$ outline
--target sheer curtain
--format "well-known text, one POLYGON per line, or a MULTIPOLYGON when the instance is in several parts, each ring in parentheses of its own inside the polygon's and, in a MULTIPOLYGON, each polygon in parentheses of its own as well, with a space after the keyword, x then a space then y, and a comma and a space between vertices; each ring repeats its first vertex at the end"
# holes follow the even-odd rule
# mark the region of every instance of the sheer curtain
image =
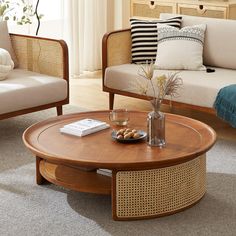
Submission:
POLYGON ((75 78, 79 76, 84 71, 93 71, 101 69, 102 45, 102 38, 105 33, 116 28, 121 28, 124 24, 124 19, 122 13, 122 8, 127 11, 127 7, 129 1, 125 0, 62 0, 64 5, 63 9, 64 27, 64 37, 68 43, 70 51, 70 67, 71 75, 75 78))
POLYGON ((70 51, 70 63, 72 75, 76 77, 84 71, 93 71, 101 69, 101 48, 102 38, 104 34, 107 30, 107 0, 64 0, 64 16, 65 20, 64 27, 64 37, 67 41, 69 45, 70 51))

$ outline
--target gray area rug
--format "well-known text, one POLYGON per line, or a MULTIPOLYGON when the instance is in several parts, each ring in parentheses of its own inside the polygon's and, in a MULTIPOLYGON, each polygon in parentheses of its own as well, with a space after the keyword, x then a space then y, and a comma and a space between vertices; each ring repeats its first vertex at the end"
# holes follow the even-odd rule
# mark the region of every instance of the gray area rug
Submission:
MULTIPOLYGON (((111 200, 109 196, 103 196, 81 193, 68 190, 50 184, 41 186, 36 185, 35 180, 35 167, 34 158, 28 150, 24 147, 21 137, 24 130, 30 125, 36 122, 56 115, 53 109, 23 116, 2 121, 0 121, 0 236, 11 235, 30 236, 39 235, 114 235, 169 235, 167 236, 178 235, 236 235, 236 143, 224 140, 218 140, 213 149, 208 154, 207 169, 207 193, 200 203, 189 209, 174 215, 155 219, 138 221, 118 222, 113 221, 111 217, 111 200)), ((82 111, 80 109, 67 106, 66 113, 82 111)))

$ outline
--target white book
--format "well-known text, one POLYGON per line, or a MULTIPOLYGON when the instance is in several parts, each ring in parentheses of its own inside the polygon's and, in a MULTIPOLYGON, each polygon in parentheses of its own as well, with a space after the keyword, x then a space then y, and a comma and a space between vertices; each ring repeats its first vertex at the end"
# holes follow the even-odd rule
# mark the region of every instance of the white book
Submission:
POLYGON ((63 133, 72 135, 80 137, 85 136, 89 134, 93 133, 109 128, 110 126, 111 125, 107 124, 106 125, 99 127, 88 130, 82 132, 82 131, 75 128, 68 127, 64 127, 60 128, 60 132, 63 133))
POLYGON ((97 173, 103 175, 111 177, 112 175, 112 170, 108 169, 97 169, 97 173))
POLYGON ((110 127, 109 125, 105 123, 106 124, 96 127, 95 127, 88 129, 80 129, 76 127, 72 126, 64 126, 63 128, 70 131, 78 133, 79 135, 86 134, 93 132, 94 132, 110 127))
POLYGON ((72 128, 76 129, 81 132, 89 130, 100 127, 105 127, 106 123, 106 122, 101 121, 92 119, 87 119, 89 118, 81 120, 65 125, 64 128, 72 128))

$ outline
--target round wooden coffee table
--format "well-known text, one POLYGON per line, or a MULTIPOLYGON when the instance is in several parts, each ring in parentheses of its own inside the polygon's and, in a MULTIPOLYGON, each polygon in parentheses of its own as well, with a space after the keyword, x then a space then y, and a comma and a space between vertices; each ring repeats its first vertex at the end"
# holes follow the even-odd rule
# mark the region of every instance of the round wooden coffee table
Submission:
MULTIPOLYGON (((69 123, 86 118, 97 119, 109 123, 109 111, 95 111, 61 116, 43 121, 32 126, 25 131, 23 135, 24 144, 36 155, 36 179, 38 184, 42 184, 46 180, 50 182, 73 190, 92 193, 112 195, 112 212, 114 220, 126 220, 156 217, 175 213, 191 206, 199 201, 203 196, 206 190, 206 152, 214 145, 216 138, 215 132, 210 127, 203 123, 189 118, 170 114, 166 114, 166 144, 165 148, 150 147, 145 142, 125 144, 117 142, 111 138, 112 128, 105 130, 80 138, 60 133, 59 128, 69 123), (112 178, 95 172, 97 168, 112 169, 112 178)), ((139 130, 146 130, 146 124, 147 112, 131 111, 129 126, 139 130)))

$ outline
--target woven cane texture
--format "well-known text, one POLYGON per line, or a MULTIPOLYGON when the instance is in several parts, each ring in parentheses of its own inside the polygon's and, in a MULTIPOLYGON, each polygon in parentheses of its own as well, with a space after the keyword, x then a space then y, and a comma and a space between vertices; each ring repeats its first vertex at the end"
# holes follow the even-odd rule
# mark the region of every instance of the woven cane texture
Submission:
POLYGON ((185 15, 198 16, 202 17, 219 18, 223 18, 221 19, 225 18, 225 14, 224 10, 226 9, 220 10, 207 10, 200 12, 198 11, 199 7, 198 9, 199 6, 197 4, 196 8, 192 8, 188 6, 186 7, 181 7, 180 5, 179 9, 179 13, 185 15))
POLYGON ((206 190, 206 159, 204 155, 185 163, 165 168, 140 171, 123 171, 117 172, 116 179, 116 213, 118 218, 126 218, 139 217, 156 216, 173 212, 191 205, 200 199, 204 194, 206 190))
POLYGON ((173 11, 173 7, 171 6, 167 6, 167 3, 166 6, 158 5, 153 6, 150 7, 148 3, 150 2, 146 3, 133 3, 132 8, 133 6, 133 16, 147 17, 154 18, 159 18, 160 13, 174 13, 173 11))
POLYGON ((110 35, 108 39, 107 46, 107 66, 119 65, 124 64, 131 63, 131 32, 129 31, 125 31, 123 32, 117 32, 110 35))
POLYGON ((22 36, 18 36, 12 35, 11 38, 14 50, 16 54, 19 64, 18 68, 25 69, 31 71, 53 76, 63 78, 63 53, 62 48, 59 42, 44 39, 30 38, 22 36))

